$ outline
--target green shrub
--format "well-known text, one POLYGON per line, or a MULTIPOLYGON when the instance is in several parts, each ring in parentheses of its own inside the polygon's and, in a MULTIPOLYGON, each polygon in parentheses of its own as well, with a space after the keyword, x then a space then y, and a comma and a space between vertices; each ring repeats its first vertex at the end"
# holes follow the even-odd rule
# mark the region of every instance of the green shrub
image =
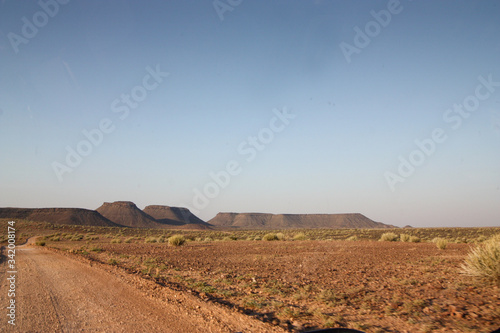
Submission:
POLYGON ((409 242, 411 237, 410 235, 406 234, 400 234, 400 241, 403 242, 409 242))
POLYGON ((263 240, 267 241, 271 241, 278 240, 278 238, 276 234, 274 233, 268 233, 264 235, 262 239, 263 240))
POLYGON ((298 233, 293 236, 293 240, 305 240, 307 239, 306 235, 302 232, 300 232, 298 233))
POLYGON ((37 241, 35 244, 39 246, 45 246, 46 244, 46 242, 44 241, 37 241))
POLYGON ((391 232, 387 232, 387 233, 382 234, 380 239, 378 240, 381 241, 395 241, 399 238, 398 237, 395 233, 391 232))
POLYGON ((470 252, 461 268, 463 273, 472 276, 478 277, 492 282, 500 286, 500 234, 497 234, 476 247, 470 252))
POLYGON ((183 235, 174 235, 168 238, 168 243, 173 246, 179 246, 183 245, 186 241, 186 240, 183 235))

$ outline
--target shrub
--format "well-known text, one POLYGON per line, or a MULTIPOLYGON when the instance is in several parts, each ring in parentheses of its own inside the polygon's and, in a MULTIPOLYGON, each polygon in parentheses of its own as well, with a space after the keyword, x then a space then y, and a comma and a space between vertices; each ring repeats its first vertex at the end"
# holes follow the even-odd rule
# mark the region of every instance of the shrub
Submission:
POLYGON ((281 233, 277 233, 276 235, 276 238, 279 240, 285 240, 285 236, 284 234, 280 232, 281 233))
POLYGON ((448 240, 447 240, 443 238, 440 238, 436 240, 436 245, 438 249, 442 250, 446 249, 446 247, 448 244, 448 240))
POLYGON ((202 241, 207 242, 211 242, 214 240, 212 238, 208 237, 207 237, 202 241))
POLYGON ((121 243, 121 239, 119 238, 115 238, 111 240, 111 243, 121 243))
POLYGON ((174 235, 168 238, 168 243, 173 246, 179 246, 183 245, 186 241, 186 240, 183 235, 174 235))
POLYGON ((271 241, 278 240, 278 238, 276 234, 274 233, 268 233, 264 235, 262 239, 263 240, 267 241, 271 241))
POLYGON ((398 237, 395 233, 391 232, 386 233, 382 234, 380 239, 378 240, 381 241, 395 241, 399 238, 398 237))
POLYGON ((125 243, 131 243, 134 238, 135 237, 129 237, 125 239, 124 242, 125 243))
POLYGON ((415 236, 411 236, 409 240, 410 242, 417 243, 421 242, 421 239, 419 237, 415 236))
POLYGON ((157 242, 157 238, 155 237, 146 237, 145 239, 145 243, 153 243, 157 242))
POLYGON ((293 236, 293 240, 306 240, 306 235, 302 232, 300 232, 298 233, 293 236))
POLYGON ((409 242, 411 237, 410 235, 406 234, 400 234, 400 241, 403 242, 409 242))
POLYGON ((44 241, 37 241, 35 244, 39 246, 45 246, 46 244, 46 242, 44 241))
POLYGON ((112 258, 110 260, 109 258, 108 264, 113 265, 118 265, 118 261, 112 258))
POLYGON ((462 265, 462 272, 467 275, 481 278, 495 283, 500 286, 500 234, 497 234, 476 247, 470 252, 462 265))
POLYGON ((355 235, 349 237, 345 240, 348 241, 357 241, 358 239, 359 238, 355 235))

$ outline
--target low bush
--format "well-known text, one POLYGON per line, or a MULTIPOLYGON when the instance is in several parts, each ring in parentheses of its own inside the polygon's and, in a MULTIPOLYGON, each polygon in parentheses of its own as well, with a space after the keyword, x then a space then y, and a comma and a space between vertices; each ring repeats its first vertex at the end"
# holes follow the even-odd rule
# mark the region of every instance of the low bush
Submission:
POLYGON ((348 241, 357 241, 359 238, 355 235, 349 237, 345 240, 348 241))
POLYGON ((278 240, 285 240, 286 237, 285 236, 283 233, 280 232, 276 234, 277 241, 278 240))
POLYGON ((395 241, 399 238, 398 237, 395 233, 391 232, 386 233, 382 234, 380 239, 378 240, 381 241, 395 241))
POLYGON ((406 234, 400 234, 400 241, 403 242, 409 242, 411 237, 410 235, 406 234))
POLYGON ((300 232, 298 233, 293 236, 293 240, 305 240, 307 239, 306 235, 302 232, 300 232))
POLYGON ((411 236, 409 240, 410 242, 417 243, 421 242, 421 239, 419 237, 415 236, 411 236))
POLYGON ((274 233, 269 233, 265 234, 262 238, 262 240, 269 241, 270 241, 278 240, 278 238, 276 234, 274 233))
POLYGON ((145 239, 145 243, 153 243, 157 242, 157 238, 155 237, 146 237, 145 239))
POLYGON ((168 238, 168 243, 173 246, 179 246, 183 245, 186 241, 185 237, 182 235, 174 235, 168 238))
POLYGON ((44 241, 37 241, 35 244, 39 246, 45 246, 46 244, 46 242, 44 241))
POLYGON ((497 234, 476 247, 470 252, 462 265, 462 273, 472 276, 481 278, 494 283, 500 286, 500 234, 497 234))
POLYGON ((112 258, 110 260, 109 258, 108 264, 113 265, 118 265, 119 262, 116 260, 112 258))
POLYGON ((435 238, 435 243, 438 248, 439 249, 443 250, 446 249, 448 242, 446 239, 442 238, 437 238, 436 240, 435 238))

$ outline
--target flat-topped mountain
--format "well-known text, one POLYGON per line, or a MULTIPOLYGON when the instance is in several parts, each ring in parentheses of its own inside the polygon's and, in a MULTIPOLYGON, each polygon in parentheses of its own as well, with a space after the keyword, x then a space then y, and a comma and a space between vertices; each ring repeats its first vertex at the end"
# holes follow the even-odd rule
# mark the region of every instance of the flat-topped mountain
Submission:
POLYGON ((198 216, 193 215, 189 209, 181 207, 173 207, 161 205, 149 205, 144 208, 143 212, 149 215, 158 221, 169 224, 177 225, 196 224, 204 226, 208 226, 210 225, 197 217, 198 216))
POLYGON ((233 227, 249 229, 278 229, 313 228, 395 228, 393 226, 374 221, 359 213, 343 214, 276 214, 254 213, 218 213, 214 218, 208 221, 211 225, 222 227, 233 227))
POLYGON ((94 226, 106 226, 115 227, 119 226, 103 216, 96 211, 78 208, 0 208, 0 218, 19 219, 24 219, 39 222, 47 222, 57 224, 83 225, 94 226))
POLYGON ((157 221, 156 219, 140 210, 133 202, 127 201, 117 201, 112 203, 108 202, 102 203, 104 204, 95 210, 100 213, 100 214, 117 224, 124 226, 135 228, 165 228, 167 224, 157 221))

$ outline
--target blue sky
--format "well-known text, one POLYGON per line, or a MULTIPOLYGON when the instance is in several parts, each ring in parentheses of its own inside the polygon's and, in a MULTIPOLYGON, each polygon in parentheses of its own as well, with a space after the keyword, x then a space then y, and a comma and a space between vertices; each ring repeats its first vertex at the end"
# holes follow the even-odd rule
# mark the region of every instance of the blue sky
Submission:
POLYGON ((95 209, 105 201, 131 200, 141 208, 150 204, 186 206, 206 221, 219 212, 324 213, 360 212, 377 221, 402 226, 500 226, 500 4, 496 1, 226 1, 61 1, 22 2, 6 0, 0 4, 0 180, 0 207, 79 207, 95 209), (441 129, 440 143, 432 135, 435 129, 441 129), (461 115, 453 105, 468 105, 461 115), (427 142, 427 153, 414 142, 427 142), (345 56, 345 45, 357 50, 345 56), (93 133, 94 144, 83 132, 93 133))

